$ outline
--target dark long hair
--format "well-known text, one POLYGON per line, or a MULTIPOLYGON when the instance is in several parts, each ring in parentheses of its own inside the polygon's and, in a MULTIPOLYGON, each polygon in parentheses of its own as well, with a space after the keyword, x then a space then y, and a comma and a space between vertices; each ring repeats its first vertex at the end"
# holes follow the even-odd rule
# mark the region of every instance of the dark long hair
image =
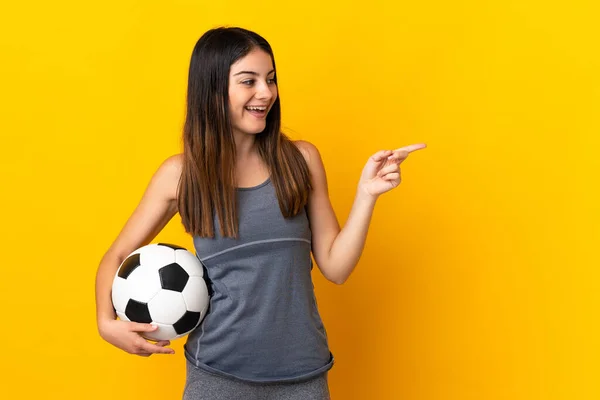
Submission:
MULTIPOLYGON (((261 36, 251 31, 236 27, 220 27, 206 32, 197 42, 192 53, 188 78, 187 105, 183 136, 184 156, 183 167, 178 189, 178 208, 186 232, 199 237, 214 237, 213 212, 217 214, 222 237, 238 237, 238 229, 235 174, 236 147, 230 120, 228 88, 230 66, 256 48, 270 54, 275 69, 273 52, 268 42, 261 36)), ((308 167, 304 158, 293 142, 280 130, 281 124, 280 100, 278 95, 266 118, 266 128, 255 137, 259 154, 267 166, 275 189, 282 215, 287 218, 297 215, 306 204, 311 187, 308 167)))

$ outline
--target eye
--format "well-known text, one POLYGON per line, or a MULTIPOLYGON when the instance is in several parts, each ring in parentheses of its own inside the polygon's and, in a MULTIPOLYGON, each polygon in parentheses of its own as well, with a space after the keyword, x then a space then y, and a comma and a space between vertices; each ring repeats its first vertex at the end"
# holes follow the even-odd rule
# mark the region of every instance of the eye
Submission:
POLYGON ((271 78, 266 81, 270 84, 276 83, 275 82, 275 78, 271 78))
POLYGON ((249 80, 242 81, 241 83, 245 85, 251 85, 255 82, 254 81, 253 79, 249 79, 249 80))

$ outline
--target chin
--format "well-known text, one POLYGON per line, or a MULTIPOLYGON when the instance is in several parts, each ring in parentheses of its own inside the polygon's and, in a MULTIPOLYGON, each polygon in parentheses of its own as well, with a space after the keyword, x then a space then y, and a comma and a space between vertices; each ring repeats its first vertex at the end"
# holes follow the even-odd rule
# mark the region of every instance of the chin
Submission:
POLYGON ((266 127, 266 124, 262 125, 264 126, 258 126, 260 127, 254 126, 255 127, 250 127, 247 129, 245 129, 245 132, 249 134, 258 134, 264 131, 266 127))
POLYGON ((254 123, 237 124, 233 127, 234 131, 242 133, 251 135, 255 135, 263 132, 266 128, 266 121, 260 123, 260 121, 251 121, 254 123))

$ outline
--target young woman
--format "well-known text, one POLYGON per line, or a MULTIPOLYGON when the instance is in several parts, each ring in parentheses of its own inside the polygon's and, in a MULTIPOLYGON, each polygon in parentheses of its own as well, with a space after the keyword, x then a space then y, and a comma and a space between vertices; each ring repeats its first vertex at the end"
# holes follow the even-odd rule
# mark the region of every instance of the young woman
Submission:
POLYGON ((349 277, 361 255, 372 213, 378 196, 398 186, 400 179, 399 165, 411 152, 426 147, 422 144, 377 152, 367 161, 360 178, 353 207, 345 225, 341 230, 329 199, 325 171, 319 151, 309 142, 291 140, 280 131, 280 106, 274 57, 269 43, 256 33, 239 28, 218 28, 206 32, 195 45, 190 63, 183 153, 167 158, 154 174, 139 204, 100 263, 96 278, 97 322, 101 337, 126 352, 143 356, 159 353, 173 354, 168 341, 148 342, 139 333, 156 329, 150 325, 117 320, 109 297, 115 270, 128 254, 153 240, 175 214, 179 212, 184 228, 192 236, 197 256, 203 263, 211 296, 209 311, 201 325, 188 336, 184 347, 187 371, 184 399, 328 399, 327 371, 334 365, 325 330, 318 312, 311 279, 311 251, 319 269, 328 280, 341 285, 349 277))

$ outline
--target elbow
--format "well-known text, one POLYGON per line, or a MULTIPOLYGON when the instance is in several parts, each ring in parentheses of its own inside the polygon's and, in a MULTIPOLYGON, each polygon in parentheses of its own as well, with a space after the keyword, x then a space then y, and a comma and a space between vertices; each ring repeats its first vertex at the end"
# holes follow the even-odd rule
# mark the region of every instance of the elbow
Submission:
POLYGON ((343 275, 335 276, 336 275, 327 277, 328 280, 333 283, 337 285, 341 285, 345 283, 348 278, 348 276, 341 276, 343 275))
POLYGON ((337 285, 341 285, 345 283, 355 267, 350 268, 350 267, 340 263, 336 262, 333 263, 329 262, 323 262, 320 265, 317 261, 317 264, 321 272, 325 279, 337 285))
POLYGON ((347 279, 348 278, 346 278, 342 279, 333 280, 331 281, 337 285, 341 285, 345 283, 347 279))
MULTIPOLYGON (((337 285, 341 285, 345 283, 348 279, 352 272, 353 268, 336 268, 326 267, 321 269, 324 276, 327 280, 337 285)), ((330 265, 332 264, 327 264, 330 265)))
POLYGON ((341 285, 347 280, 348 276, 345 275, 334 269, 326 267, 319 267, 320 271, 327 281, 331 282, 337 285, 341 285))

